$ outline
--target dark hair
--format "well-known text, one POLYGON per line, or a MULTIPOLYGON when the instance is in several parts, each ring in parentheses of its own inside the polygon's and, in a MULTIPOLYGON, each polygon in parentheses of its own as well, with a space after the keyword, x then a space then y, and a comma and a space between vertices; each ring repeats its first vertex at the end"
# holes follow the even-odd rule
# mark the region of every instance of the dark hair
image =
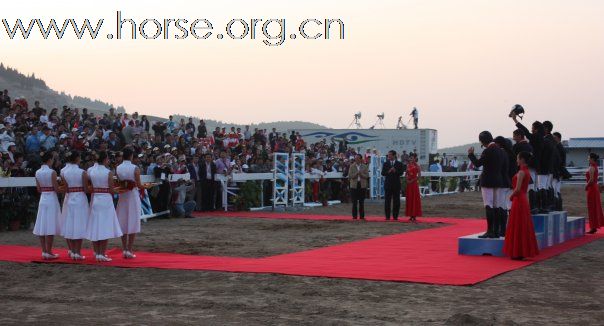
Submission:
POLYGON ((489 144, 493 141, 493 137, 491 133, 488 131, 482 131, 479 135, 479 140, 481 144, 485 146, 489 144))
POLYGON ((390 150, 388 153, 392 154, 395 158, 397 155, 396 151, 394 150, 390 150))
POLYGON ((532 125, 532 127, 536 130, 537 134, 542 135, 546 134, 545 133, 545 129, 542 123, 538 121, 535 121, 532 125))
POLYGON ((413 152, 411 152, 410 154, 409 152, 409 157, 412 157, 417 158, 417 153, 413 152))
POLYGON ((595 161, 598 161, 600 157, 599 156, 598 154, 592 152, 592 153, 589 154, 589 158, 595 161))
POLYGON ((68 157, 68 161, 71 163, 75 163, 80 156, 80 153, 76 151, 72 151, 68 157))
POLYGON ((550 121, 544 121, 542 124, 546 132, 551 132, 553 129, 553 123, 550 121))
POLYGON ((46 163, 52 159, 53 159, 53 155, 52 152, 47 152, 43 154, 42 159, 43 162, 46 163))
POLYGON ((524 131, 521 129, 516 129, 515 131, 514 129, 513 135, 518 136, 524 138, 525 136, 524 131))
POLYGON ((97 154, 97 163, 102 164, 103 164, 104 160, 108 157, 108 155, 106 151, 102 151, 97 154))
POLYGON ((531 153, 526 151, 523 151, 518 154, 518 157, 523 160, 527 163, 529 162, 532 157, 532 155, 531 153))
POLYGON ((127 147, 123 149, 122 156, 124 160, 131 160, 133 156, 133 152, 134 153, 132 149, 128 147, 127 147))
POLYGON ((562 135, 558 132, 554 132, 553 135, 558 138, 561 139, 562 139, 562 135))

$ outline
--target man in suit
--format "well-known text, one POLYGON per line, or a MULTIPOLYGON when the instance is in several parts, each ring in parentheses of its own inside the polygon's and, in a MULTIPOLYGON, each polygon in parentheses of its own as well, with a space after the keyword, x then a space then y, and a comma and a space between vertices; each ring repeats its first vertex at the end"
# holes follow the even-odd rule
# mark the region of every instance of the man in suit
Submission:
POLYGON ((485 148, 479 159, 475 156, 473 147, 468 149, 468 157, 476 168, 483 167, 480 177, 480 185, 487 218, 487 232, 478 238, 499 238, 499 233, 506 217, 498 208, 503 206, 507 200, 504 190, 505 188, 505 182, 503 177, 507 171, 505 171, 507 165, 503 165, 507 159, 506 154, 500 147, 493 142, 493 137, 491 133, 487 131, 482 131, 479 136, 480 143, 485 148))
POLYGON ((354 163, 350 166, 348 175, 350 182, 350 186, 352 201, 352 218, 356 220, 358 215, 362 221, 365 219, 364 206, 364 201, 369 177, 368 166, 363 163, 363 156, 356 153, 354 163))
POLYGON ((556 211, 563 211, 563 202, 560 189, 561 187, 561 181, 570 178, 570 174, 566 168, 566 152, 562 143, 562 135, 558 132, 552 133, 556 143, 556 149, 558 152, 559 159, 558 162, 559 164, 557 168, 558 172, 558 178, 554 179, 553 184, 554 189, 556 196, 556 211))
POLYGON ((194 197, 196 204, 195 210, 200 211, 202 210, 202 199, 201 190, 200 173, 201 171, 198 156, 193 156, 189 161, 187 165, 187 170, 190 175, 190 178, 194 186, 195 191, 195 195, 194 197))
POLYGON ((199 171, 199 179, 201 187, 202 195, 202 211, 209 211, 214 210, 214 206, 215 200, 214 201, 216 187, 215 186, 216 165, 213 161, 213 156, 209 153, 205 155, 203 162, 200 162, 199 171))
POLYGON ((532 213, 541 213, 545 212, 545 193, 549 172, 551 169, 548 162, 544 160, 544 156, 547 156, 544 149, 545 128, 540 121, 535 121, 530 132, 522 123, 518 122, 517 116, 514 113, 511 117, 515 123, 517 128, 521 130, 533 149, 532 164, 529 161, 529 170, 531 173, 531 178, 534 183, 533 189, 529 191, 529 200, 532 196, 534 204, 534 208, 532 205, 532 213))
POLYGON ((398 220, 398 218, 400 207, 401 178, 404 172, 402 163, 396 159, 397 155, 396 151, 392 150, 388 152, 387 160, 383 165, 381 174, 385 177, 384 183, 385 195, 385 214, 386 220, 390 220, 391 212, 394 220, 398 220))

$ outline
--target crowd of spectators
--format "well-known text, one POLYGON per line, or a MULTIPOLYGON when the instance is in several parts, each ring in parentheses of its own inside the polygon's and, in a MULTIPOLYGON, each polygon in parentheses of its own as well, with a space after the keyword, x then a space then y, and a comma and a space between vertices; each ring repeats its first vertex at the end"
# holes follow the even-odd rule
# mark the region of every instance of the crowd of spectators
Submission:
MULTIPOLYGON (((127 146, 135 151, 133 163, 139 166, 141 173, 159 177, 190 172, 192 181, 184 199, 182 188, 174 192, 176 185, 167 181, 152 191, 151 202, 155 210, 171 209, 170 204, 195 201, 197 210, 211 210, 221 207, 220 183, 208 181, 216 174, 249 173, 271 172, 273 165, 273 152, 300 152, 306 155, 307 171, 317 174, 329 172, 346 172, 350 159, 357 153, 344 142, 306 144, 298 132, 293 131, 286 133, 279 131, 254 128, 218 127, 209 131, 202 119, 195 123, 193 118, 174 120, 172 116, 166 121, 150 121, 146 115, 118 113, 113 108, 101 115, 96 115, 85 108, 44 108, 42 103, 35 101, 32 107, 24 98, 12 100, 8 91, 4 90, 0 95, 0 175, 13 177, 32 176, 41 165, 41 154, 51 151, 55 154, 55 170, 60 171, 70 153, 76 150, 81 156, 81 168, 86 169, 94 164, 97 152, 105 151, 109 153, 113 170, 122 161, 121 152, 127 146)), ((347 183, 340 180, 312 181, 321 182, 320 189, 329 193, 330 199, 345 199, 347 183)), ((269 199, 272 190, 268 188, 265 201, 269 199)), ((316 200, 309 195, 309 200, 316 200)))

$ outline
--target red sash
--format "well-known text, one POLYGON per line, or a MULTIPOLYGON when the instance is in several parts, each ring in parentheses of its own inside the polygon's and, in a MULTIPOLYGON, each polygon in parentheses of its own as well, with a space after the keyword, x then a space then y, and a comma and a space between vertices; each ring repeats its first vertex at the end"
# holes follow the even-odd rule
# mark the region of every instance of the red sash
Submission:
POLYGON ((93 188, 93 193, 105 193, 109 194, 111 193, 109 188, 93 188))

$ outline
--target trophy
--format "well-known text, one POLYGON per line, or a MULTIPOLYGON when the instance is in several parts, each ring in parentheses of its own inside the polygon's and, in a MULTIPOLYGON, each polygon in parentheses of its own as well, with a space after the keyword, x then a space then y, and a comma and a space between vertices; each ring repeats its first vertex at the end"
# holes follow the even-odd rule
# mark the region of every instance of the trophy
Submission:
POLYGON ((519 104, 515 104, 517 105, 514 105, 509 115, 509 117, 513 117, 516 116, 520 117, 521 121, 523 118, 523 116, 525 113, 524 107, 519 104))

